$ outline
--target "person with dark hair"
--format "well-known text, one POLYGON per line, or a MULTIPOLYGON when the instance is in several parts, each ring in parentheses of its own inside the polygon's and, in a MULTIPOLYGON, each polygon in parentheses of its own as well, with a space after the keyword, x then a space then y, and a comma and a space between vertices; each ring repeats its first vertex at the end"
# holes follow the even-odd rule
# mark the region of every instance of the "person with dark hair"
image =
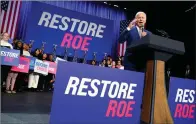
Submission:
POLYGON ((91 65, 92 65, 96 66, 96 62, 97 61, 93 60, 91 61, 91 65))
POLYGON ((12 42, 12 45, 14 48, 17 42, 18 40, 19 42, 19 38, 14 38, 12 42))
MULTIPOLYGON (((10 71, 8 74, 6 81, 6 93, 16 93, 16 91, 14 91, 14 88, 17 76, 18 76, 18 72, 10 71)), ((23 52, 22 45, 23 47, 22 41, 17 41, 15 45, 14 49, 19 50, 20 50, 20 55, 22 55, 22 50, 23 52)))
MULTIPOLYGON (((51 91, 49 90, 53 91, 53 84, 55 80, 55 75, 50 73, 48 73, 48 75, 46 77, 46 81, 44 87, 45 92, 46 91, 51 91)), ((51 53, 48 57, 48 61, 53 62, 54 62, 53 57, 53 56, 51 53)))
POLYGON ((124 70, 124 66, 122 66, 121 60, 117 60, 116 68, 123 70, 124 70))
MULTIPOLYGON (((46 77, 48 76, 41 74, 40 73, 39 80, 37 90, 37 91, 41 91, 42 93, 44 86, 44 85, 46 82, 46 77)), ((45 53, 43 54, 42 55, 42 61, 45 61, 47 58, 47 54, 45 53)))
MULTIPOLYGON (((37 88, 39 80, 39 74, 34 72, 30 72, 29 77, 28 83, 28 87, 31 91, 35 91, 37 88)), ((32 56, 36 58, 41 60, 40 50, 39 49, 35 49, 33 53, 32 52, 32 56)))
POLYGON ((111 68, 116 68, 116 62, 114 61, 112 61, 112 65, 111 68))
MULTIPOLYGON (((27 81, 28 79, 29 74, 27 73, 18 73, 18 75, 16 81, 16 88, 17 92, 22 92, 23 91, 22 86, 22 85, 26 84, 24 83, 29 81, 27 81)), ((23 51, 22 56, 26 57, 24 56, 31 56, 29 52, 29 48, 28 44, 24 43, 23 44, 23 49, 22 53, 23 51)))
POLYGON ((103 59, 100 65, 98 66, 105 67, 106 67, 106 59, 103 59))
POLYGON ((112 64, 110 59, 108 59, 105 65, 105 67, 107 67, 111 68, 112 64))

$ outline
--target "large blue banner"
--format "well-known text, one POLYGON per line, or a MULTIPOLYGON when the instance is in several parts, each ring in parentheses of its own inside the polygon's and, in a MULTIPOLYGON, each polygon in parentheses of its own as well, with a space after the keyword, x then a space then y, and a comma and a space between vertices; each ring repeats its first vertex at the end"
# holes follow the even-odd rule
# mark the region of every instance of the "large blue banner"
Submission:
POLYGON ((196 94, 196 81, 194 80, 187 79, 177 78, 172 77, 170 81, 169 101, 169 104, 172 116, 174 120, 174 124, 196 124, 196 119, 195 121, 196 115, 196 94))
POLYGON ((50 124, 131 124, 139 124, 140 122, 141 103, 142 99, 144 79, 144 74, 142 73, 115 69, 91 66, 92 65, 77 64, 79 63, 62 62, 60 61, 58 64, 55 86, 53 97, 52 107, 50 119, 50 124))
POLYGON ((19 64, 20 51, 18 50, 11 49, 3 47, 0 48, 1 50, 1 65, 16 66, 20 65, 19 64))
POLYGON ((74 11, 69 10, 46 4, 45 3, 33 2, 32 7, 28 21, 27 31, 25 40, 27 41, 34 40, 33 48, 41 48, 42 42, 46 42, 45 48, 45 52, 51 53, 53 49, 53 44, 58 45, 57 50, 57 55, 63 55, 64 51, 64 46, 68 46, 68 53, 73 56, 74 50, 76 48, 78 57, 83 57, 84 51, 88 51, 87 58, 92 60, 93 52, 97 52, 97 59, 99 60, 104 57, 104 53, 111 53, 112 42, 113 26, 113 21, 81 13, 74 11))

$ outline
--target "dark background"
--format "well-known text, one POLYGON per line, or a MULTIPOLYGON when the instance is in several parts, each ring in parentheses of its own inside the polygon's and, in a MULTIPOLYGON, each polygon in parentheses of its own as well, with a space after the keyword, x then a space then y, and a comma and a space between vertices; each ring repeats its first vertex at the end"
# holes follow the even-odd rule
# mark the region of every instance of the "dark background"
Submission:
POLYGON ((176 40, 184 42, 186 51, 185 55, 181 56, 176 55, 166 63, 166 67, 167 67, 171 68, 171 72, 172 76, 183 77, 184 77, 186 68, 186 65, 190 65, 191 69, 190 79, 191 78, 192 78, 196 79, 195 66, 195 45, 196 47, 195 40, 195 22, 196 22, 195 18, 196 12, 195 14, 196 8, 188 11, 186 11, 196 4, 196 2, 194 1, 178 1, 180 2, 174 1, 150 1, 143 1, 145 2, 139 1, 111 1, 106 4, 102 2, 102 4, 104 4, 113 8, 117 9, 121 9, 125 11, 127 15, 128 19, 132 20, 137 12, 140 11, 144 11, 147 15, 147 22, 146 26, 147 30, 148 30, 155 34, 159 34, 160 35, 156 30, 157 29, 166 31, 169 34, 170 38, 176 40), (120 7, 114 7, 114 5, 118 5, 120 7), (127 8, 126 10, 123 8, 127 8))

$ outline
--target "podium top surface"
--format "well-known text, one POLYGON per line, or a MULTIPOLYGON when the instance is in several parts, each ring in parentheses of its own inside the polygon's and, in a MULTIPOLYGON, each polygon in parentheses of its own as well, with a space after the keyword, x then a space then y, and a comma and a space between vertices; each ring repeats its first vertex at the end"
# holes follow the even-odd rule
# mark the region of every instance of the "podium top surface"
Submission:
POLYGON ((176 40, 174 40, 167 38, 152 34, 147 36, 146 36, 137 41, 133 41, 131 45, 127 48, 127 51, 131 53, 135 51, 138 51, 144 49, 152 49, 156 51, 160 51, 165 52, 172 54, 178 54, 183 55, 185 52, 184 43, 176 40))

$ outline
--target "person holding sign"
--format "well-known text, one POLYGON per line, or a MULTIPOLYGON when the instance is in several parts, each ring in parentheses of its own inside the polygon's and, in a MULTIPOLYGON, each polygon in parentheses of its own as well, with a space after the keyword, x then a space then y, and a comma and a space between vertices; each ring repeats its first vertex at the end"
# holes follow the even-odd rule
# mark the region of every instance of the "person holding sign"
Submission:
MULTIPOLYGON (((25 80, 28 80, 28 73, 18 73, 18 75, 16 83, 16 91, 18 92, 22 92, 22 86, 25 82, 25 80)), ((28 44, 24 43, 23 42, 23 47, 22 56, 25 56, 23 57, 27 56, 31 56, 29 52, 29 48, 28 44)))
MULTIPOLYGON (((5 47, 8 48, 13 49, 13 46, 8 42, 9 38, 10 38, 8 33, 4 32, 6 33, 2 33, 1 35, 0 44, 1 47, 5 47)), ((4 72, 2 73, 1 74, 1 85, 3 85, 3 83, 6 79, 7 76, 10 69, 10 66, 2 65, 1 66, 1 72, 4 72)))
MULTIPOLYGON (((43 90, 43 86, 45 90, 44 83, 45 85, 46 81, 47 76, 42 74, 40 74, 38 85, 37 89, 38 93, 39 91, 42 92, 43 90)), ((47 55, 45 52, 42 56, 42 61, 46 61, 47 57, 47 55)))
MULTIPOLYGON (((29 74, 28 87, 31 91, 35 91, 37 89, 39 78, 39 74, 34 72, 32 72, 29 74)), ((32 54, 32 56, 36 58, 41 60, 40 55, 40 50, 39 49, 35 49, 35 50, 32 54)))
MULTIPOLYGON (((6 93, 15 93, 17 92, 13 90, 15 85, 16 79, 18 75, 18 72, 12 71, 11 70, 8 74, 6 81, 6 93)), ((20 55, 22 55, 22 42, 18 40, 16 43, 15 47, 14 48, 14 49, 19 50, 20 50, 20 55)))
MULTIPOLYGON (((44 87, 45 89, 43 90, 47 91, 51 90, 52 92, 53 88, 53 84, 55 80, 55 75, 50 73, 49 72, 47 76, 46 79, 47 77, 44 87)), ((53 57, 53 56, 51 53, 48 58, 48 61, 53 62, 54 62, 53 57)))

